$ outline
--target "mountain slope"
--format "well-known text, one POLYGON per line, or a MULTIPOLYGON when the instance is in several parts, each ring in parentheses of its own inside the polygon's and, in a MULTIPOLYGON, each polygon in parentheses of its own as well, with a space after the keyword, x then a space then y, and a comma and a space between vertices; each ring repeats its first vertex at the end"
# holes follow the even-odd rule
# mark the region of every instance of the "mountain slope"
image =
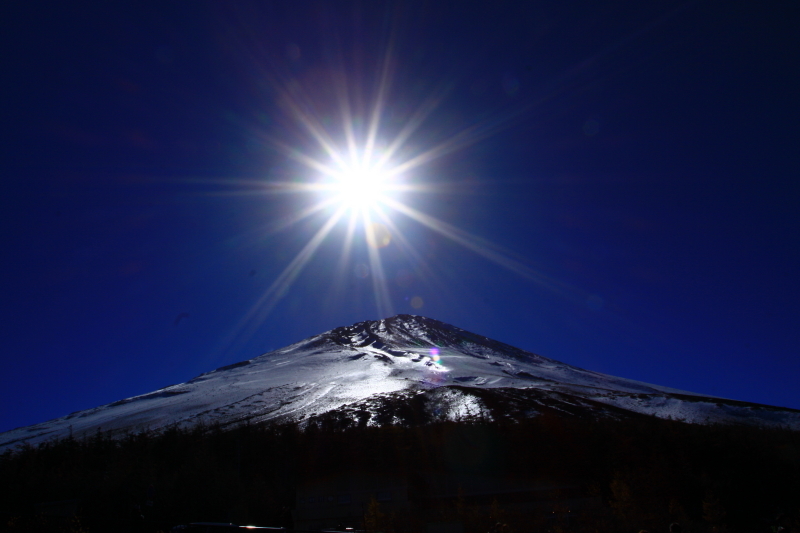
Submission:
POLYGON ((312 420, 347 424, 423 423, 433 419, 452 419, 522 417, 548 413, 564 416, 613 416, 651 415, 700 423, 712 422, 781 425, 800 429, 800 411, 720 399, 589 371, 549 359, 428 318, 400 314, 389 319, 362 322, 328 331, 275 351, 209 372, 183 383, 32 426, 19 428, 0 434, 0 450, 25 442, 34 444, 49 439, 93 434, 96 430, 119 432, 155 431, 170 425, 259 423, 270 420, 307 423, 312 420))

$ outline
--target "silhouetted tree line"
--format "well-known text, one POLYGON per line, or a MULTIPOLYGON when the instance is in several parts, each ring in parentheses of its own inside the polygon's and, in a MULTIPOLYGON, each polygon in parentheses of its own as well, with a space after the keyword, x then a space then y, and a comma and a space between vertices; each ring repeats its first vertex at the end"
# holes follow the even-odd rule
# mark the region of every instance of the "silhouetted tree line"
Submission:
POLYGON ((353 471, 370 471, 407 479, 418 504, 415 516, 395 517, 374 508, 367 524, 372 530, 397 533, 423 531, 426 521, 461 521, 467 533, 544 531, 607 532, 665 532, 669 523, 677 521, 691 532, 773 532, 782 526, 786 533, 800 532, 800 432, 737 426, 701 426, 644 417, 616 420, 587 420, 544 416, 512 422, 475 421, 464 423, 438 421, 400 426, 367 427, 341 423, 341 417, 315 417, 302 430, 291 424, 243 425, 231 429, 203 426, 113 437, 104 433, 19 448, 0 455, 0 531, 167 531, 171 525, 193 521, 219 521, 291 527, 296 485, 306 480, 353 471), (507 506, 501 496, 484 506, 464 495, 433 505, 426 505, 425 476, 454 474, 500 477, 508 481, 532 479, 577 479, 588 503, 579 510, 568 509, 556 494, 543 506, 507 506), (52 516, 53 502, 74 502, 75 517, 52 516))

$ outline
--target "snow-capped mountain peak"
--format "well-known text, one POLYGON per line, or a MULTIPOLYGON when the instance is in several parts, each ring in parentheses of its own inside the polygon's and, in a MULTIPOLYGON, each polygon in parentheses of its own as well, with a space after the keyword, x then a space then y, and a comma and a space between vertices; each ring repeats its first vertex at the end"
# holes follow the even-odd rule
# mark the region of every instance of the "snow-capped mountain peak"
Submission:
POLYGON ((410 315, 399 315, 386 319, 361 322, 331 330, 277 350, 197 376, 187 382, 31 426, 0 434, 0 449, 72 435, 78 437, 101 430, 119 433, 157 430, 173 425, 257 423, 275 421, 304 423, 324 416, 347 424, 410 423, 398 407, 418 395, 434 416, 452 419, 533 416, 547 411, 567 416, 629 416, 642 414, 683 419, 690 422, 735 422, 800 427, 800 411, 725 400, 585 370, 496 341, 429 318, 410 315))

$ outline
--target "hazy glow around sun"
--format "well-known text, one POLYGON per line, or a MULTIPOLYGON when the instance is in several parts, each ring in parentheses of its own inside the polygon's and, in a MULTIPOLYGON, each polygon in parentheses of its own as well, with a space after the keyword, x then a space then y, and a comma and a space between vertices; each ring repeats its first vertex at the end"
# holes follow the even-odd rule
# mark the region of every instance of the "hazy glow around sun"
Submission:
MULTIPOLYGON (((271 232, 316 218, 319 222, 302 247, 243 317, 235 335, 245 327, 254 332, 280 300, 290 289, 325 242, 334 236, 340 240, 338 260, 331 263, 332 293, 341 295, 349 276, 369 281, 377 312, 383 316, 393 315, 396 296, 390 289, 389 279, 404 269, 383 261, 405 257, 418 280, 425 280, 431 290, 436 290, 436 271, 429 265, 432 255, 424 255, 411 239, 417 234, 407 232, 408 223, 415 223, 511 271, 550 286, 552 282, 540 273, 512 258, 501 247, 412 206, 420 194, 453 190, 431 182, 421 170, 428 163, 461 150, 493 134, 511 115, 476 123, 428 145, 423 141, 430 135, 416 136, 444 97, 448 88, 435 90, 406 115, 400 112, 392 113, 389 86, 393 64, 388 50, 371 100, 362 101, 348 85, 345 76, 333 76, 331 86, 338 99, 339 126, 327 118, 336 116, 335 107, 319 115, 314 113, 315 87, 276 80, 275 84, 282 107, 302 134, 297 144, 265 134, 268 143, 305 168, 289 181, 274 181, 258 184, 266 194, 298 193, 316 197, 304 206, 270 224, 271 232), (391 118, 392 134, 387 136, 381 124, 391 118)), ((425 304, 420 294, 408 294, 405 300, 415 311, 425 304)))

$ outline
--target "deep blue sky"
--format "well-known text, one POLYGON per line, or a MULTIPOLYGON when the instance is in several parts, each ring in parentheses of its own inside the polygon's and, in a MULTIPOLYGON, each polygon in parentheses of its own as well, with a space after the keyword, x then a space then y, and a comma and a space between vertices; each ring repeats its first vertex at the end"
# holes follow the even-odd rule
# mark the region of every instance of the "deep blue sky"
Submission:
POLYGON ((435 192, 403 194, 400 201, 475 236, 474 244, 498 246, 527 277, 487 259, 398 213, 389 215, 418 254, 411 256, 396 237, 380 251, 392 312, 422 314, 587 369, 733 399, 800 408, 799 154, 800 34, 792 3, 718 2, 295 2, 5 3, 0 10, 2 113, 0 216, 3 256, 0 270, 0 431, 32 424, 190 379, 201 372, 259 355, 331 328, 387 314, 376 306, 372 275, 360 277, 369 252, 357 237, 341 278, 335 277, 347 224, 337 225, 303 271, 270 311, 244 317, 331 213, 328 209, 280 231, 278 223, 320 199, 310 194, 263 194, 263 183, 313 181, 316 174, 277 149, 275 139, 323 161, 321 151, 284 105, 287 94, 336 138, 341 115, 332 80, 345 81, 358 132, 362 133, 379 85, 380 65, 388 56, 391 79, 382 113, 381 142, 390 142, 415 111, 437 94, 442 100, 409 139, 401 155, 411 157, 468 130, 486 133, 468 146, 413 169, 402 179, 432 186, 435 192))

